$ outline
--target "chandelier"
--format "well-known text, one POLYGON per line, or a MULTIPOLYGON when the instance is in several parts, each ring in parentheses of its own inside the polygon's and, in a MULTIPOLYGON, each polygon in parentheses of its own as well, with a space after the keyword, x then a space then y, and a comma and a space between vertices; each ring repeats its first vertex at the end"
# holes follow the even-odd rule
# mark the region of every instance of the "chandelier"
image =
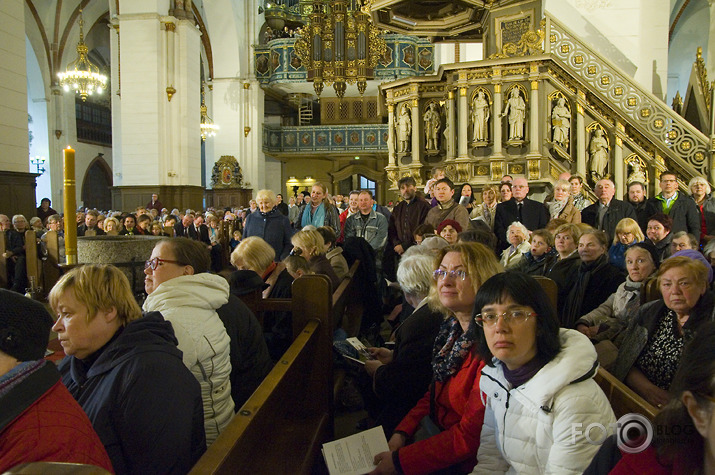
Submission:
POLYGON ((101 74, 98 67, 91 62, 87 57, 88 49, 84 42, 82 9, 79 10, 79 23, 80 35, 77 47, 78 58, 67 65, 66 72, 62 73, 58 72, 59 83, 67 92, 72 89, 81 96, 82 101, 86 101, 87 97, 95 92, 101 94, 106 85, 107 77, 101 74))
POLYGON ((373 26, 369 13, 371 0, 314 0, 308 20, 308 24, 299 31, 300 36, 295 43, 295 51, 308 73, 308 81, 313 81, 315 91, 319 97, 325 86, 332 84, 338 98, 342 99, 346 90, 346 84, 357 84, 360 95, 364 93, 369 79, 374 79, 374 69, 380 59, 384 54, 386 46, 377 29, 373 26))
POLYGON ((216 135, 216 132, 219 128, 207 114, 207 107, 205 104, 205 99, 204 86, 202 85, 201 97, 202 99, 200 111, 201 111, 200 127, 201 131, 201 137, 202 141, 206 141, 207 137, 212 137, 216 135))

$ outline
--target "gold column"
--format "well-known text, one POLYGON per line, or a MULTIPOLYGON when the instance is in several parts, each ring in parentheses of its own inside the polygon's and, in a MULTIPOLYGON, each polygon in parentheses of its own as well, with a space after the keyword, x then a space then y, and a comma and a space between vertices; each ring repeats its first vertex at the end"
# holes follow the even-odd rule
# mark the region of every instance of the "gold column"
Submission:
POLYGON ((76 192, 75 169, 75 151, 69 146, 63 150, 64 164, 64 211, 65 221, 64 219, 65 246, 66 260, 67 264, 77 264, 77 239, 76 210, 76 192))

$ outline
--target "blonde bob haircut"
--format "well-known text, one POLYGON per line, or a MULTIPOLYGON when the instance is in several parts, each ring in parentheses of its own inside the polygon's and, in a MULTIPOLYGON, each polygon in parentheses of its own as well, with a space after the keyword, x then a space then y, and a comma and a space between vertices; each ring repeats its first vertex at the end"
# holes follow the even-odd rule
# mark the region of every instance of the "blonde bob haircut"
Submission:
POLYGON ((642 231, 640 227, 636 221, 631 218, 622 218, 617 224, 614 235, 613 244, 617 244, 619 242, 618 233, 623 234, 632 233, 635 238, 635 242, 640 242, 644 240, 644 236, 642 231))
POLYGON ((232 265, 238 268, 240 263, 242 263, 242 267, 256 272, 257 274, 262 275, 275 259, 275 251, 271 245, 261 238, 257 236, 251 236, 242 240, 231 254, 230 260, 232 265))
POLYGON ((695 281, 695 285, 699 286, 703 292, 708 289, 708 269, 702 261, 696 259, 692 259, 684 256, 677 256, 665 259, 660 265, 657 276, 657 280, 658 288, 661 289, 662 279, 663 275, 668 271, 675 268, 681 268, 695 281))
POLYGON ((297 246, 307 250, 310 256, 313 257, 325 254, 324 244, 324 240, 321 234, 316 229, 302 229, 302 230, 293 235, 291 239, 293 246, 297 246))
POLYGON ((142 315, 141 309, 134 297, 127 276, 120 270, 112 265, 86 264, 71 270, 60 278, 51 290, 48 298, 50 305, 55 313, 58 313, 59 300, 66 291, 71 291, 76 299, 83 305, 87 307, 87 324, 91 321, 100 310, 108 311, 115 307, 120 325, 125 326, 132 321, 139 319, 142 315))
MULTIPOLYGON (((461 261, 471 281, 472 288, 476 293, 481 285, 491 277, 499 273, 504 272, 504 269, 495 256, 494 251, 479 243, 473 242, 459 242, 455 244, 447 246, 437 251, 433 264, 435 270, 439 268, 446 254, 452 252, 456 252, 460 254, 461 261)), ((451 316, 452 312, 442 305, 439 299, 437 287, 437 281, 433 278, 430 287, 428 299, 431 308, 442 313, 446 316, 451 316)))
POLYGON ((271 190, 267 189, 262 189, 257 192, 256 198, 256 202, 257 201, 262 198, 268 201, 273 204, 275 204, 277 200, 276 194, 271 190))
POLYGON ((556 228, 553 234, 554 238, 560 234, 568 234, 577 245, 582 233, 582 232, 579 226, 569 223, 568 224, 564 224, 556 228))

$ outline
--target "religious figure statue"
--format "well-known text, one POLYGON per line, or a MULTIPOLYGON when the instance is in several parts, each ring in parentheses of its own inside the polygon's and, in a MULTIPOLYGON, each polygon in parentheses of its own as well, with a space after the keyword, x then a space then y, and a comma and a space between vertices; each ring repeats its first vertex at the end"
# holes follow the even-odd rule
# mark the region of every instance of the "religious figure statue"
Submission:
POLYGON ((480 141, 486 141, 488 136, 488 130, 487 125, 490 114, 489 104, 486 99, 483 91, 479 91, 475 98, 472 111, 473 127, 473 141, 477 142, 480 141))
POLYGON ((438 150, 438 139, 441 126, 441 120, 439 112, 436 109, 436 104, 433 102, 429 104, 428 108, 423 117, 425 129, 425 134, 426 150, 438 150))
POLYGON ((565 105, 565 98, 559 98, 556 105, 552 109, 551 119, 553 131, 553 142, 557 143, 567 148, 569 143, 570 121, 570 112, 565 105))
POLYGON ((594 183, 603 178, 605 175, 609 160, 608 145, 607 141, 603 136, 603 132, 600 128, 596 128, 593 132, 589 147, 589 150, 591 161, 590 171, 592 179, 594 183))
POLYGON ((399 152, 402 153, 407 152, 411 136, 412 129, 411 124, 411 120, 408 106, 404 105, 401 110, 397 123, 397 136, 399 143, 399 152))
POLYGON ((519 88, 515 87, 511 89, 510 98, 509 98, 503 112, 502 117, 506 116, 508 112, 509 132, 509 140, 519 140, 523 139, 523 134, 525 119, 525 103, 519 92, 519 88))
POLYGON ((634 182, 647 183, 647 178, 643 169, 641 163, 636 160, 630 163, 631 167, 631 172, 627 179, 627 184, 634 182))

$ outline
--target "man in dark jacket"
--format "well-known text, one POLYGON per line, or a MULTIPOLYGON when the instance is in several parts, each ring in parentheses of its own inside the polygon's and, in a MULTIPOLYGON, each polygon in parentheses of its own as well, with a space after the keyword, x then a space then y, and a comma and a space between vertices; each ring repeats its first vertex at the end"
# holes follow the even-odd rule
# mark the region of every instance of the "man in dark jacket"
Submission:
POLYGON ((11 285, 10 289, 16 292, 24 294, 28 284, 27 273, 25 245, 25 233, 28 227, 28 223, 23 215, 15 215, 12 219, 13 228, 6 232, 6 242, 5 246, 6 250, 2 255, 6 259, 7 271, 7 275, 11 281, 11 285))
POLYGON ((513 222, 517 221, 523 224, 531 231, 544 228, 549 220, 549 214, 545 206, 541 203, 527 198, 529 188, 527 180, 523 178, 515 178, 512 184, 512 198, 508 201, 498 204, 496 208, 494 226, 494 232, 498 240, 498 252, 500 253, 510 245, 507 239, 507 229, 513 222))
POLYGON ((396 260, 410 247, 415 244, 414 235, 414 230, 423 223, 430 209, 430 204, 422 197, 416 195, 416 181, 410 176, 400 178, 398 184, 402 200, 394 207, 388 223, 388 244, 385 250, 383 270, 390 280, 395 280, 396 260))
POLYGON ((647 198, 647 192, 644 184, 640 182, 635 181, 628 184, 627 196, 626 201, 633 207, 637 217, 637 222, 644 235, 646 234, 647 230, 648 221, 650 217, 658 212, 656 208, 653 207, 647 198))
POLYGON ((41 201, 41 205, 37 209, 37 216, 41 219, 44 225, 47 218, 52 215, 57 214, 57 211, 51 208, 51 200, 48 198, 43 198, 41 201))
POLYGON ((688 194, 678 192, 677 175, 671 171, 664 171, 661 175, 660 179, 661 193, 648 200, 649 203, 656 212, 661 212, 669 216, 673 220, 672 233, 676 233, 681 231, 685 231, 695 236, 699 239, 701 232, 701 217, 697 206, 694 200, 688 194))
POLYGON ((98 227, 98 222, 99 214, 96 210, 91 210, 86 213, 84 223, 77 227, 77 236, 99 236, 106 235, 104 231, 98 227))
POLYGON ((275 206, 278 211, 285 216, 288 216, 289 211, 289 207, 288 204, 283 201, 283 195, 281 194, 277 194, 276 197, 276 204, 275 206))
POLYGON ((615 234, 615 228, 620 220, 627 217, 637 221, 637 217, 633 207, 629 204, 614 198, 615 192, 615 185, 610 179, 603 179, 597 182, 594 191, 599 201, 585 208, 582 214, 582 222, 606 233, 609 242, 612 242, 615 234))

